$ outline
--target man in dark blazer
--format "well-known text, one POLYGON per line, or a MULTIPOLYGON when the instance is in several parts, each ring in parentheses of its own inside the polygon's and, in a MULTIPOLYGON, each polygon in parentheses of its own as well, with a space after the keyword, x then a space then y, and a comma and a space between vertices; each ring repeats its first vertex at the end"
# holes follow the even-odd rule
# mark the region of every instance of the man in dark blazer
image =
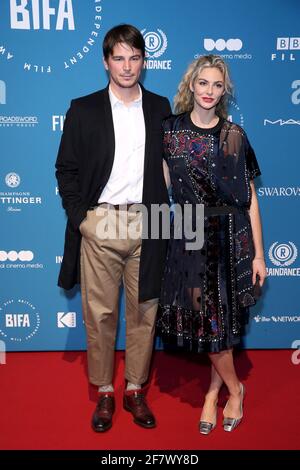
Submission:
POLYGON ((67 114, 56 164, 56 174, 62 202, 68 217, 65 238, 64 255, 58 285, 69 290, 77 283, 81 283, 83 313, 87 334, 89 381, 99 387, 99 399, 92 420, 92 427, 97 433, 110 429, 115 405, 113 383, 114 355, 118 314, 119 288, 123 280, 126 300, 126 348, 125 377, 127 384, 123 400, 123 407, 132 413, 135 423, 146 428, 155 427, 155 419, 146 401, 142 386, 147 381, 153 345, 155 320, 166 248, 164 239, 142 238, 143 219, 135 204, 141 203, 150 212, 152 204, 168 204, 169 200, 163 174, 162 151, 162 120, 170 114, 171 110, 167 99, 146 90, 138 81, 144 64, 145 46, 143 35, 132 25, 120 25, 111 29, 106 35, 103 43, 104 65, 109 75, 109 83, 106 88, 90 95, 73 100, 67 114), (115 235, 109 236, 99 229, 104 226, 116 229, 115 235), (128 227, 137 226, 137 237, 130 237, 128 227), (118 234, 127 229, 125 239, 118 234))

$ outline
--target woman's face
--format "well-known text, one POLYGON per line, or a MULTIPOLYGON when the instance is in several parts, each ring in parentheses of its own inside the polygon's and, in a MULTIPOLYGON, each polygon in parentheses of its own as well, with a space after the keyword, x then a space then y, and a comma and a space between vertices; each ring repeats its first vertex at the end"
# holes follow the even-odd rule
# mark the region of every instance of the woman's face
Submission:
POLYGON ((216 106, 225 92, 225 87, 224 78, 222 72, 218 68, 214 67, 204 67, 199 73, 193 84, 190 84, 190 88, 194 95, 194 107, 199 107, 206 110, 210 110, 216 106))

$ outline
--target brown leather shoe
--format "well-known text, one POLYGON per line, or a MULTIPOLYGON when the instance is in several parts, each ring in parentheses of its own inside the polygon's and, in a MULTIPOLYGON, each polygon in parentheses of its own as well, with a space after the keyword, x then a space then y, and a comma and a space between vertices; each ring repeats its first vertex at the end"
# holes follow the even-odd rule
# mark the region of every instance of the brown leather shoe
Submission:
POLYGON ((148 406, 146 402, 146 398, 142 392, 138 390, 139 391, 129 391, 131 392, 126 391, 123 398, 123 405, 124 409, 132 413, 135 423, 145 428, 152 428, 156 426, 155 418, 148 406))
POLYGON ((106 393, 100 393, 97 405, 94 413, 92 419, 92 427, 95 432, 104 432, 111 428, 112 424, 112 417, 115 410, 115 399, 113 393, 108 392, 106 393))

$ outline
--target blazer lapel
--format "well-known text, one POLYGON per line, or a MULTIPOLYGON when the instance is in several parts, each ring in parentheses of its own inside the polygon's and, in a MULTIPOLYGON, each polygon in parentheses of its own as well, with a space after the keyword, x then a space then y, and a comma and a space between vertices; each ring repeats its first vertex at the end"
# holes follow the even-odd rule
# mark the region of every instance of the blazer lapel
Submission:
POLYGON ((108 156, 109 161, 113 164, 114 155, 115 151, 115 137, 114 132, 112 112, 111 105, 108 92, 109 86, 107 86, 104 91, 104 110, 103 108, 104 113, 105 131, 105 135, 107 140, 108 156))
POLYGON ((147 92, 144 87, 140 85, 142 89, 142 95, 143 93, 142 99, 143 111, 145 123, 145 145, 144 168, 144 181, 150 156, 151 142, 151 130, 152 126, 151 113, 151 101, 147 92))

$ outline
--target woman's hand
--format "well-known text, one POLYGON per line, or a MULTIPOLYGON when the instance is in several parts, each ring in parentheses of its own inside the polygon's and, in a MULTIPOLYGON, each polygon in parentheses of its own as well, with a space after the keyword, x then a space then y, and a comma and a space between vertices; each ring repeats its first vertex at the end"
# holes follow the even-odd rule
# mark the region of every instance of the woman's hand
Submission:
POLYGON ((259 278, 259 282, 260 286, 262 286, 267 275, 266 267, 264 258, 260 257, 255 257, 252 263, 253 275, 252 279, 253 285, 255 284, 257 275, 259 278))

